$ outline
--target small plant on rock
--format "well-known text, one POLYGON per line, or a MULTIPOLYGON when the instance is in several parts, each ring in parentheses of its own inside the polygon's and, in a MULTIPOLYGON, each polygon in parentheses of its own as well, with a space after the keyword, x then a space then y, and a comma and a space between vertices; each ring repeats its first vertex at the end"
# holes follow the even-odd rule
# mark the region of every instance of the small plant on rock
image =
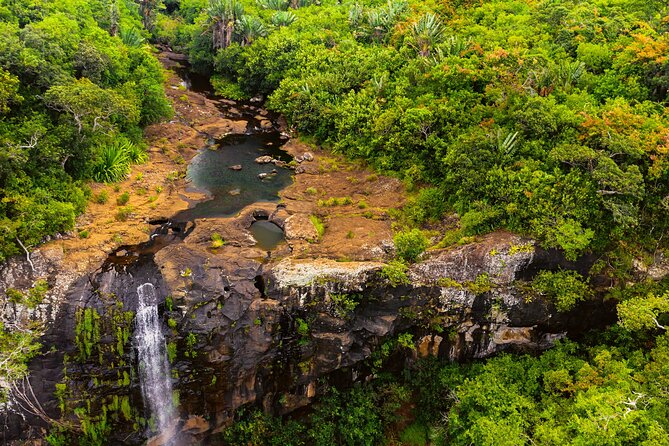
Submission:
POLYGON ((397 256, 401 259, 407 262, 414 262, 425 250, 428 246, 428 241, 423 232, 418 229, 411 229, 413 230, 399 232, 394 236, 394 240, 397 256))
POLYGON ((220 234, 214 232, 211 236, 211 240, 212 240, 211 244, 211 248, 220 248, 225 245, 225 241, 220 234))
POLYGON ((410 283, 407 273, 408 267, 404 262, 397 260, 392 260, 385 266, 381 269, 380 274, 383 278, 389 281, 391 285, 395 287, 401 285, 410 283))
POLYGON ((116 201, 118 206, 123 206, 127 204, 129 200, 130 197, 128 191, 124 192, 119 196, 118 196, 116 201))

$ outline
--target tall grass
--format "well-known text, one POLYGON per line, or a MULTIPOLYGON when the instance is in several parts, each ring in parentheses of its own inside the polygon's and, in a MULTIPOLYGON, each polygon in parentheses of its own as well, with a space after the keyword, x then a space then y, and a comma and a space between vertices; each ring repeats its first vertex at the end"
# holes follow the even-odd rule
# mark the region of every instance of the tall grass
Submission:
POLYGON ((148 159, 146 152, 140 147, 128 141, 124 141, 108 145, 103 148, 99 159, 93 169, 93 179, 98 182, 111 183, 122 181, 128 175, 130 168, 130 164, 136 164, 144 162, 148 159))

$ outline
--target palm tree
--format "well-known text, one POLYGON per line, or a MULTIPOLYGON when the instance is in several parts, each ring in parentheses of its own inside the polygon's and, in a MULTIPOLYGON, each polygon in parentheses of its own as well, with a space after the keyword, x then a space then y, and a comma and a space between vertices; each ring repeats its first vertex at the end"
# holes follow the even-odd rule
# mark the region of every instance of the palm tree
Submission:
POLYGON ((119 20, 120 14, 119 12, 117 0, 112 0, 110 3, 110 8, 109 12, 110 18, 110 27, 109 32, 111 36, 115 36, 118 34, 119 26, 119 20))
POLYGON ((237 20, 235 27, 235 34, 239 37, 241 45, 244 46, 251 44, 256 38, 266 36, 267 34, 267 30, 264 24, 255 16, 244 15, 237 20))
POLYGON ((277 27, 288 26, 293 23, 297 20, 297 16, 293 13, 288 11, 276 11, 271 18, 272 24, 277 27))
POLYGON ((412 31, 412 35, 413 43, 417 49, 420 56, 423 57, 429 57, 432 48, 443 40, 443 25, 440 19, 435 14, 429 13, 425 13, 417 22, 413 24, 412 31))
POLYGON ((158 0, 139 0, 139 7, 143 25, 146 30, 151 31, 153 30, 155 24, 155 20, 156 10, 158 6, 158 0))
POLYGON ((236 23, 242 16, 244 11, 243 6, 238 0, 210 0, 207 10, 212 30, 212 42, 214 50, 226 48, 231 44, 236 23))
POLYGON ((285 10, 288 8, 289 2, 288 0, 257 0, 258 6, 262 9, 269 9, 279 11, 285 10))

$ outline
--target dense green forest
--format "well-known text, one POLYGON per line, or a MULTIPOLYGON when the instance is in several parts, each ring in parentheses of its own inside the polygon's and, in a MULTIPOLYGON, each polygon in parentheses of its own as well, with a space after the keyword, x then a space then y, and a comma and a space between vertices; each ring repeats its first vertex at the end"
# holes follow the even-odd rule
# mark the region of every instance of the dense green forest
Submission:
POLYGON ((662 1, 497 1, 321 3, 303 2, 289 6, 288 1, 269 0, 256 2, 206 1, 181 2, 173 15, 158 17, 157 38, 187 49, 196 68, 216 71, 215 84, 223 95, 242 98, 259 93, 268 95, 268 107, 282 113, 297 132, 340 153, 365 160, 381 171, 400 175, 409 187, 431 185, 416 196, 419 203, 407 217, 419 224, 448 210, 460 214, 462 235, 480 234, 501 227, 538 237, 546 246, 563 248, 572 258, 588 250, 615 250, 620 242, 652 247, 667 227, 669 187, 666 164, 669 124, 665 110, 669 73, 666 8, 662 1))
MULTIPOLYGON (((578 343, 566 340, 539 356, 506 354, 465 365, 425 360, 398 376, 379 372, 376 380, 351 390, 332 390, 301 420, 275 418, 249 409, 219 439, 229 445, 370 445, 374 444, 497 445, 669 445, 669 279, 636 281, 631 266, 669 255, 666 235, 669 228, 669 8, 664 0, 359 0, 139 0, 0 0, 0 260, 36 246, 47 236, 72 229, 90 196, 85 182, 120 180, 128 163, 144 159, 141 127, 171 115, 162 86, 163 76, 150 44, 162 44, 187 54, 194 69, 211 76, 218 95, 239 101, 262 94, 268 109, 282 114, 299 137, 403 180, 412 198, 394 217, 405 234, 422 229, 443 231, 438 248, 471 241, 472 237, 501 228, 534 237, 546 248, 560 248, 569 260, 590 253, 598 258, 588 276, 567 272, 541 273, 533 285, 566 309, 593 294, 616 300, 619 323, 605 331, 591 334, 578 343), (443 229, 443 215, 457 215, 458 225, 443 229), (606 278, 607 286, 592 287, 593 277, 606 278)), ((377 368, 413 344, 390 339, 369 363, 377 368)))
POLYGON ((89 193, 84 181, 93 177, 99 180, 113 178, 115 170, 132 160, 143 159, 142 126, 170 115, 171 109, 164 95, 162 68, 145 42, 149 35, 143 28, 138 8, 131 3, 81 0, 51 1, 3 1, 0 5, 0 153, 0 259, 22 252, 21 244, 27 249, 35 247, 44 237, 73 229, 75 217, 84 210, 89 193), (122 163, 110 162, 116 156, 122 163))
POLYGON ((565 272, 541 274, 534 284, 568 307, 596 292, 618 300, 619 324, 578 344, 567 341, 538 357, 503 355, 479 364, 457 365, 426 362, 400 378, 381 375, 373 384, 342 393, 333 389, 306 419, 288 422, 249 411, 223 437, 231 444, 299 445, 426 444, 600 444, 669 444, 668 345, 663 321, 669 308, 666 281, 630 284, 632 260, 666 254, 666 233, 669 223, 669 115, 666 110, 669 74, 669 9, 663 1, 613 0, 498 0, 317 2, 308 0, 185 0, 168 2, 157 15, 153 38, 188 53, 195 69, 213 74, 213 84, 221 96, 240 100, 259 94, 266 96, 268 108, 281 113, 301 137, 349 157, 364 160, 379 171, 400 177, 414 197, 397 217, 405 227, 432 225, 447 212, 459 215, 459 226, 447 231, 438 247, 467 242, 472 236, 502 228, 536 237, 545 247, 561 248, 571 260, 589 252, 600 256, 590 274, 610 277, 608 289, 589 289, 589 278, 565 272), (409 400, 416 404, 409 426, 397 413, 409 400))

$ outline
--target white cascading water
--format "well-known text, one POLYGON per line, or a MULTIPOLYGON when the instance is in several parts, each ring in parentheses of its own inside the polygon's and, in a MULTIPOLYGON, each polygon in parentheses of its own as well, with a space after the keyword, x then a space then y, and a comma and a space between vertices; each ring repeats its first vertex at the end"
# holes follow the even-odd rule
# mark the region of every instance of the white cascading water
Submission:
POLYGON ((145 406, 149 408, 150 413, 154 420, 156 433, 162 433, 167 429, 174 416, 174 411, 172 399, 172 386, 170 368, 167 357, 166 343, 162 328, 161 320, 158 315, 155 287, 150 283, 145 283, 137 288, 139 298, 135 324, 135 340, 138 350, 140 384, 145 406))

